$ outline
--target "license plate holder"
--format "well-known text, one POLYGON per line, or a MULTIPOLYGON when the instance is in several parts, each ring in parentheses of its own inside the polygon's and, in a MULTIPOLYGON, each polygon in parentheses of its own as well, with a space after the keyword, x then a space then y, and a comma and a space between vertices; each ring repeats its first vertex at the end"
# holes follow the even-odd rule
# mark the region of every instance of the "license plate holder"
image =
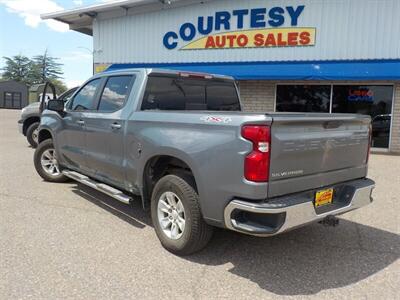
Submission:
POLYGON ((333 202, 334 189, 332 188, 327 188, 329 189, 325 189, 317 191, 315 195, 314 206, 317 208, 327 205, 332 204, 333 202))

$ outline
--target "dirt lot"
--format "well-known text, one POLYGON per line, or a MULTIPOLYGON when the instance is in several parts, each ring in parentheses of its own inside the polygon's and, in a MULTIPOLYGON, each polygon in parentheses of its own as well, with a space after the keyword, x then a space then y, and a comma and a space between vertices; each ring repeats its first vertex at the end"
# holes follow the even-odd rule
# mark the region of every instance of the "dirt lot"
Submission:
POLYGON ((88 188, 73 183, 63 184, 51 184, 43 182, 36 173, 32 164, 33 149, 29 148, 25 138, 17 133, 17 121, 20 111, 0 110, 0 299, 53 299, 60 298, 83 299, 172 298, 181 299, 250 298, 281 299, 400 299, 400 224, 400 157, 393 156, 373 155, 371 159, 370 177, 376 180, 375 203, 361 210, 352 212, 342 217, 340 227, 328 228, 315 224, 277 237, 266 239, 255 238, 221 230, 217 230, 211 243, 205 251, 187 258, 179 258, 165 251, 160 245, 152 228, 149 216, 142 211, 139 204, 128 207, 88 188))

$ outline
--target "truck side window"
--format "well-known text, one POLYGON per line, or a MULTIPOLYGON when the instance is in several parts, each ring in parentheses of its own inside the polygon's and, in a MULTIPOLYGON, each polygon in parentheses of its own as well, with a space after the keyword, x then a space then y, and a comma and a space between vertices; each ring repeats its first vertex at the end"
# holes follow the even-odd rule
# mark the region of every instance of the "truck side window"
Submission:
POLYGON ((163 110, 185 110, 185 93, 181 86, 177 82, 175 78, 163 77, 149 77, 148 82, 145 93, 142 106, 142 110, 152 110, 156 109, 163 110))
POLYGON ((108 79, 106 84, 102 92, 98 109, 99 112, 113 112, 122 108, 124 105, 128 95, 129 95, 130 89, 134 76, 131 75, 127 76, 113 76, 108 79))
POLYGON ((76 111, 80 111, 91 110, 95 109, 94 105, 96 92, 99 85, 101 81, 101 79, 95 79, 86 84, 75 96, 73 99, 72 105, 71 106, 71 110, 76 111))
POLYGON ((183 110, 194 111, 198 110, 207 111, 240 111, 240 104, 235 85, 233 83, 221 81, 212 81, 204 79, 190 79, 175 77, 150 76, 147 85, 141 109, 144 110, 183 110))

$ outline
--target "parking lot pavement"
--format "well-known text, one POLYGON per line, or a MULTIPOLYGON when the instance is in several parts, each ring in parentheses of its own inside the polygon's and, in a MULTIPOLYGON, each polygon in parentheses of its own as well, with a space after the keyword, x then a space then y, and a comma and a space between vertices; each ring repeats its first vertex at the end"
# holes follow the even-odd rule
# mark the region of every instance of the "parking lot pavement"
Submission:
POLYGON ((206 251, 183 259, 170 254, 161 247, 151 225, 149 216, 141 210, 139 202, 131 207, 119 203, 91 189, 74 183, 54 184, 43 182, 35 172, 32 162, 33 151, 17 130, 18 111, 0 110, 0 299, 57 299, 61 298, 80 299, 142 299, 146 298, 207 299, 225 298, 310 299, 399 299, 400 281, 400 239, 399 235, 400 187, 400 157, 377 155, 371 157, 370 177, 376 180, 375 202, 366 208, 343 215, 340 227, 328 228, 316 224, 276 237, 263 239, 246 236, 218 229, 206 251))

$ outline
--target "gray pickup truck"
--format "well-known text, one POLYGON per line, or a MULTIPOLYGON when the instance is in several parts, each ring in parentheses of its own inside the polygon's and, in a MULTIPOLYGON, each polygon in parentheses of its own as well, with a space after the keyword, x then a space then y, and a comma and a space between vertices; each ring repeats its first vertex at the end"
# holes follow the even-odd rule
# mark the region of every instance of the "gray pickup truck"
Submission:
POLYGON ((132 69, 123 71, 102 73, 93 77, 78 90, 65 108, 63 101, 51 100, 42 116, 38 138, 39 145, 34 156, 35 169, 44 180, 59 183, 71 178, 127 204, 141 196, 143 208, 150 211, 156 233, 165 249, 180 255, 187 255, 206 247, 215 226, 257 236, 272 236, 312 222, 320 221, 364 206, 372 202, 373 181, 366 178, 367 173, 371 132, 369 116, 342 114, 242 113, 236 85, 232 77, 152 69, 132 69))

